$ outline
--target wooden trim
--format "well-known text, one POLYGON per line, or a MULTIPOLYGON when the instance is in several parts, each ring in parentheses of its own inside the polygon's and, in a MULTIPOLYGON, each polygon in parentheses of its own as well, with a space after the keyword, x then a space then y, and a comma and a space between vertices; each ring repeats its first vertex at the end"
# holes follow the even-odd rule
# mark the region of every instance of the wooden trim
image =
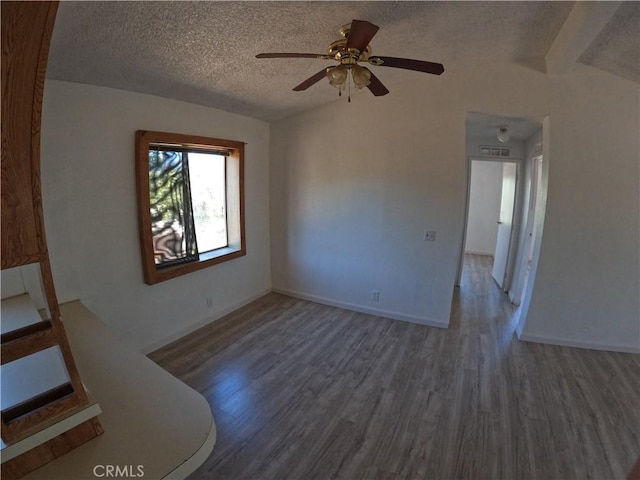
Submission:
POLYGON ((155 264, 153 256, 153 242, 152 233, 150 227, 151 223, 150 206, 149 171, 148 151, 150 140, 144 131, 137 131, 135 139, 135 149, 136 155, 135 159, 136 175, 136 190, 138 209, 138 225, 144 278, 146 283, 151 283, 155 272, 155 264))
POLYGON ((626 478, 626 480, 640 480, 640 456, 632 468, 629 472, 626 478))
POLYGON ((14 339, 2 344, 1 351, 1 365, 6 364, 50 347, 58 345, 58 339, 53 325, 50 322, 45 328, 36 330, 28 335, 14 339))
POLYGON ((47 254, 46 249, 45 251, 35 252, 35 253, 23 256, 13 256, 7 258, 3 257, 0 262, 0 269, 4 270, 10 268, 27 265, 40 262, 42 259, 46 258, 47 254))
POLYGON ((89 401, 85 391, 70 348, 61 318, 50 265, 48 257, 40 263, 42 281, 54 331, 72 384, 77 396, 83 405, 89 401))
POLYGON ((63 399, 51 403, 9 423, 2 421, 2 439, 8 441, 39 429, 43 422, 57 417, 78 406, 89 403, 69 347, 61 320, 48 256, 42 205, 40 159, 40 130, 43 95, 50 42, 59 2, 24 2, 2 2, 2 163, 1 167, 2 233, 2 269, 39 262, 44 293, 51 317, 49 326, 32 329, 19 339, 14 335, 3 338, 1 364, 7 363, 56 345, 59 346, 74 392, 63 399))
POLYGON ((153 284, 174 278, 219 264, 246 255, 246 250, 241 249, 218 257, 206 260, 192 262, 165 268, 154 272, 150 281, 146 281, 147 284, 153 284))
POLYGON ((2 411, 2 419, 5 423, 9 423, 44 407, 49 404, 62 399, 74 393, 73 386, 69 383, 64 384, 37 395, 18 404, 2 411))
POLYGON ((25 259, 31 264, 46 251, 46 245, 41 200, 40 175, 40 126, 43 94, 50 39, 58 6, 58 2, 3 2, 1 6, 2 32, 2 161, 1 169, 2 227, 2 268, 19 265, 25 259))
MULTIPOLYGON (((41 124, 41 117, 47 65, 51 39, 59 2, 42 2, 48 3, 49 9, 44 27, 37 68, 37 72, 33 95, 31 147, 31 159, 32 169, 31 184, 35 221, 36 234, 40 249, 45 258, 41 261, 46 261, 48 266, 48 254, 42 203, 40 158, 41 124)), ((53 288, 53 282, 51 278, 51 285, 53 288)), ((57 310, 57 300, 55 306, 57 310)))
MULTIPOLYGON (((44 422, 48 422, 71 414, 73 410, 84 408, 85 404, 76 389, 72 394, 47 404, 9 423, 2 421, 2 438, 8 444, 22 439, 42 429, 44 422)), ((86 398, 86 392, 82 391, 86 398)))
POLYGON ((173 133, 138 130, 135 137, 136 171, 136 191, 138 207, 138 225, 144 280, 147 284, 151 285, 231 260, 246 255, 244 191, 244 143, 238 141, 173 133), (230 150, 230 154, 226 158, 226 162, 233 161, 238 162, 239 219, 240 231, 240 248, 210 259, 182 263, 169 267, 157 268, 154 260, 153 243, 151 228, 148 151, 151 144, 173 144, 191 149, 208 150, 220 150, 221 147, 230 150))
POLYGON ((17 479, 37 469, 83 444, 92 439, 102 434, 104 431, 98 419, 94 417, 42 444, 22 454, 3 463, 1 467, 1 475, 3 479, 10 480, 17 479))
POLYGON ((45 320, 23 327, 4 333, 0 335, 0 343, 5 344, 34 334, 37 332, 51 328, 51 323, 49 320, 45 320))
POLYGON ((136 134, 145 145, 145 150, 148 150, 149 144, 173 144, 180 145, 187 148, 219 150, 221 147, 232 150, 238 150, 244 147, 244 142, 200 136, 165 132, 138 130, 136 134))
POLYGON ((240 225, 241 247, 242 256, 246 254, 245 220, 245 188, 244 190, 245 182, 244 180, 245 176, 244 151, 244 144, 242 144, 237 151, 239 166, 239 191, 240 213, 240 225))

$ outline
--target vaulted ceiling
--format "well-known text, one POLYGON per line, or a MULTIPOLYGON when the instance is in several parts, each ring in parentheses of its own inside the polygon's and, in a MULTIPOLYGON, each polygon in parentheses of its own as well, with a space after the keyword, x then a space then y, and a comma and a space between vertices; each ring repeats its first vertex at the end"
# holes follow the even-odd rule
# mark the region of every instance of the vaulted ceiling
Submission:
MULTIPOLYGON (((263 52, 304 52, 325 54, 328 44, 339 37, 339 28, 355 19, 367 20, 381 27, 371 44, 374 54, 419 59, 442 63, 447 71, 496 62, 510 62, 544 65, 544 58, 574 7, 574 2, 245 2, 190 1, 80 2, 60 2, 52 41, 47 78, 105 86, 171 98, 212 107, 268 121, 280 119, 336 100, 338 92, 326 82, 321 82, 303 92, 292 92, 293 87, 325 67, 336 64, 330 60, 306 59, 256 59, 255 54, 263 52)), ((579 60, 638 82, 638 20, 639 2, 625 2, 583 53, 579 60)), ((411 71, 371 66, 372 70, 393 93, 393 84, 412 78, 418 81, 427 75, 411 71)))

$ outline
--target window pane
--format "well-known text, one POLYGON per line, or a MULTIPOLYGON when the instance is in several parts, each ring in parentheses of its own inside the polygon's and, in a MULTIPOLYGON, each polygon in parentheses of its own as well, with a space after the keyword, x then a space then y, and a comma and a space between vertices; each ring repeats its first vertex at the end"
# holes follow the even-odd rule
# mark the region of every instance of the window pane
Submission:
POLYGON ((193 244, 193 235, 188 234, 192 231, 192 221, 188 196, 188 190, 185 186, 185 168, 182 152, 149 150, 149 174, 151 223, 154 251, 154 260, 157 265, 171 264, 182 261, 197 259, 197 253, 193 244))
POLYGON ((228 246, 226 211, 226 190, 225 185, 226 181, 225 166, 226 160, 224 156, 212 154, 193 153, 189 152, 189 171, 193 214, 198 250, 201 253, 228 246))

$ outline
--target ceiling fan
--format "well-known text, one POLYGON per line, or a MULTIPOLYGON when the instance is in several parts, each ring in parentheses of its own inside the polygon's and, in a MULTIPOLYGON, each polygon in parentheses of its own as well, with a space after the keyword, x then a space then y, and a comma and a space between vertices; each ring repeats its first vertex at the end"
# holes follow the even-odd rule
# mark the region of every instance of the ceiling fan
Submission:
POLYGON ((370 42, 380 28, 367 21, 354 19, 350 24, 346 25, 340 30, 341 38, 331 43, 328 47, 328 54, 298 53, 259 53, 255 58, 314 58, 338 61, 339 65, 325 68, 293 88, 294 91, 303 91, 326 77, 332 86, 338 88, 340 96, 345 87, 350 88, 349 76, 356 88, 360 89, 366 87, 376 96, 386 95, 390 92, 369 69, 360 65, 360 63, 368 63, 372 65, 398 68, 439 75, 445 71, 442 64, 419 60, 382 56, 372 56, 370 42))

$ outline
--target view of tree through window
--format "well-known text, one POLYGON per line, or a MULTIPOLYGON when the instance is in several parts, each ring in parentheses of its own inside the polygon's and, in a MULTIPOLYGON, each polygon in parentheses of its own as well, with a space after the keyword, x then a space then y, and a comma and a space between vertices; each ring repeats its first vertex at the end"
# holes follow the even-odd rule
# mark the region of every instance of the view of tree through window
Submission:
POLYGON ((157 265, 169 265, 181 262, 197 260, 199 254, 228 246, 227 234, 225 172, 225 159, 223 155, 182 151, 173 151, 156 148, 149 150, 150 209, 154 250, 154 260, 157 265))
POLYGON ((195 246, 190 241, 187 247, 187 240, 191 237, 185 233, 190 229, 190 214, 185 211, 189 205, 188 194, 185 190, 186 164, 183 160, 183 152, 171 152, 149 149, 149 172, 150 206, 155 263, 160 264, 194 258, 196 254, 195 246))

